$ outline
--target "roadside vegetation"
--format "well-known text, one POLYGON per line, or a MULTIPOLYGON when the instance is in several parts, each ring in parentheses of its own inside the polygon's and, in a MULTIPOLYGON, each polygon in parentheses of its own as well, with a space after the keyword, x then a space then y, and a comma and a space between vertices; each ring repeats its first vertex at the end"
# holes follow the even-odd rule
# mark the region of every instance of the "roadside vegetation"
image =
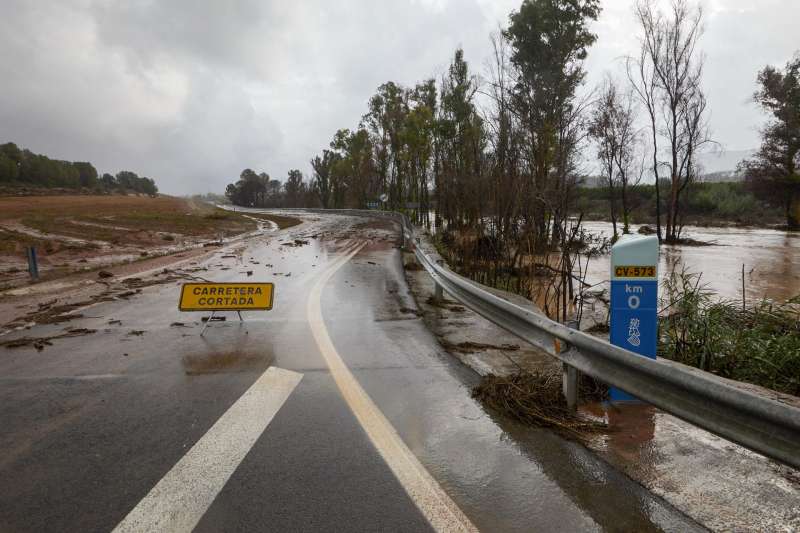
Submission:
MULTIPOLYGON (((754 194, 745 182, 709 182, 707 183, 693 183, 689 185, 690 190, 682 209, 682 220, 686 225, 707 226, 731 225, 783 227, 786 222, 783 212, 754 194)), ((577 189, 576 209, 584 215, 587 220, 598 220, 611 221, 609 205, 616 191, 605 187, 581 187, 577 189)), ((655 186, 651 184, 639 184, 629 188, 627 193, 628 209, 628 222, 632 224, 646 224, 652 226, 656 215, 655 202, 655 186)), ((661 186, 666 187, 666 181, 661 186)))
POLYGON ((678 272, 672 274, 664 283, 664 305, 659 322, 660 328, 659 355, 729 379, 750 383, 800 397, 800 299, 778 302, 759 300, 753 302, 720 300, 709 290, 703 286, 701 275, 678 272))
POLYGON ((603 5, 597 0, 566 2, 524 0, 509 16, 506 26, 490 36, 491 58, 481 72, 468 62, 462 49, 455 50, 444 73, 407 86, 390 80, 380 85, 366 103, 361 119, 334 132, 330 143, 310 159, 313 174, 308 178, 291 169, 283 182, 257 170, 247 169, 225 191, 234 205, 261 207, 315 207, 401 210, 432 233, 460 271, 478 281, 517 292, 545 306, 551 317, 566 321, 580 305, 585 261, 599 250, 581 228, 582 220, 603 219, 613 222, 612 240, 629 231, 631 223, 647 224, 663 243, 686 243, 685 224, 788 224, 786 207, 796 176, 800 58, 781 69, 767 66, 758 76, 757 102, 771 117, 758 155, 738 169, 744 183, 704 183, 698 154, 716 148, 707 126, 711 110, 703 90, 704 56, 702 49, 703 11, 695 0, 672 0, 666 4, 643 0, 633 2, 639 51, 613 65, 599 87, 586 87, 585 61, 598 36, 591 31, 603 5), (588 174, 599 174, 585 163, 593 155, 600 167, 599 189, 581 187, 588 174), (784 176, 775 183, 770 176, 784 176))

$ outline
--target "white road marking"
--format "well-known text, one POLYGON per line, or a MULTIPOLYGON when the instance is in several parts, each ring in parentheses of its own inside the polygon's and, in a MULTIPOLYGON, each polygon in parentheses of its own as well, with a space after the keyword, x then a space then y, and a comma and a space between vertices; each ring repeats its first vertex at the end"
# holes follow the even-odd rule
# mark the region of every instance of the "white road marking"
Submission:
POLYGON ((345 264, 364 247, 363 242, 325 270, 312 288, 308 301, 307 313, 313 336, 343 397, 376 448, 413 501, 436 531, 479 531, 475 527, 430 474, 406 445, 387 419, 366 393, 352 374, 336 350, 330 338, 322 316, 321 305, 321 296, 323 288, 337 270, 345 264))
POLYGON ((270 366, 256 381, 219 419, 208 431, 152 489, 113 531, 118 532, 150 532, 154 531, 189 532, 194 528, 230 477, 282 406, 302 378, 302 374, 270 366))

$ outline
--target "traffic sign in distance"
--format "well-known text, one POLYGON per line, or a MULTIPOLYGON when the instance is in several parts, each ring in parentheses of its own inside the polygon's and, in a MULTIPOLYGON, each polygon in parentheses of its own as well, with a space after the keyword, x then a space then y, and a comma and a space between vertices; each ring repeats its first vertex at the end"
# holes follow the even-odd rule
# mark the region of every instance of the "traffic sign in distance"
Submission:
POLYGON ((179 304, 180 311, 236 311, 271 310, 273 305, 274 283, 187 283, 182 286, 179 304))

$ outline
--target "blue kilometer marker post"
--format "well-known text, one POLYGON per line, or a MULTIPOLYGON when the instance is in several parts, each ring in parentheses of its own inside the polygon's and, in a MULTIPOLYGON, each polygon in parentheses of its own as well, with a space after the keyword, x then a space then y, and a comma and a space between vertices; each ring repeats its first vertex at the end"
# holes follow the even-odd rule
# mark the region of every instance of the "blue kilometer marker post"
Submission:
MULTIPOLYGON (((623 235, 612 248, 611 261, 611 297, 610 340, 612 344, 652 359, 656 359, 657 349, 657 339, 658 267, 659 247, 658 238, 654 236, 623 235)), ((634 397, 619 389, 612 387, 610 391, 610 401, 637 401, 634 397)))

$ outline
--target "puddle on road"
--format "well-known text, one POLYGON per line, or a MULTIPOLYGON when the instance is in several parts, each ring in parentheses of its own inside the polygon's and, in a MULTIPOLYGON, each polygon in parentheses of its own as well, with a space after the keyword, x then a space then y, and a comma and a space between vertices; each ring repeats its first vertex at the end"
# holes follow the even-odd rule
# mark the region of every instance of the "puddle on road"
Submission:
POLYGON ((207 354, 185 355, 181 359, 186 375, 200 375, 230 373, 264 371, 274 362, 274 355, 263 351, 258 353, 243 351, 232 351, 219 353, 207 354))
POLYGON ((580 406, 579 410, 591 416, 603 419, 607 422, 607 430, 603 435, 592 438, 592 447, 599 448, 616 458, 624 464, 637 464, 639 470, 646 472, 651 470, 654 463, 657 409, 651 405, 642 403, 617 404, 601 403, 591 403, 580 406))

